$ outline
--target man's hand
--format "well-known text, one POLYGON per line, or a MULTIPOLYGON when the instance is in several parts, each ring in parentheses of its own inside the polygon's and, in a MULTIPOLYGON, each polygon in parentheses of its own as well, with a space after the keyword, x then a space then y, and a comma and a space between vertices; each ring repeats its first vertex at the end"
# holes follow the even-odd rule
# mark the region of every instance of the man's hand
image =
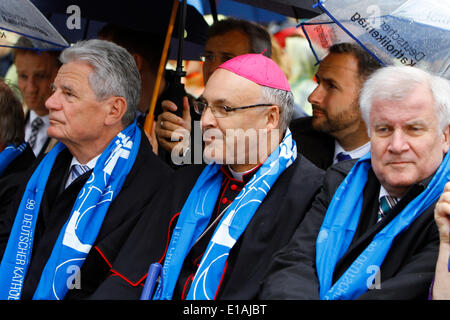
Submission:
POLYGON ((449 243, 450 221, 450 182, 446 183, 443 193, 439 199, 435 207, 434 217, 439 230, 440 241, 444 243, 449 243))
POLYGON ((436 300, 450 300, 450 277, 449 266, 450 246, 449 242, 450 222, 450 182, 447 182, 444 191, 435 207, 434 217, 439 230, 440 241, 438 258, 436 263, 435 276, 433 287, 432 298, 436 300))
POLYGON ((177 106, 172 102, 168 100, 163 100, 162 105, 164 112, 158 116, 157 122, 155 124, 156 135, 159 145, 166 150, 170 152, 179 143, 187 136, 189 136, 191 129, 191 120, 189 103, 186 95, 183 99, 183 117, 181 118, 174 114, 173 112, 177 110, 177 106))

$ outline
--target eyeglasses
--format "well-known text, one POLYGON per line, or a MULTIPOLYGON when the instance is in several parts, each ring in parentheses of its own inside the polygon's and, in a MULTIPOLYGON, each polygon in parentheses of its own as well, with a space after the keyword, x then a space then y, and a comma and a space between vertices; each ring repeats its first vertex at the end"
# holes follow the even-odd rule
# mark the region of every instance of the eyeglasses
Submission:
POLYGON ((195 100, 194 103, 194 110, 195 110, 197 114, 202 115, 202 114, 209 106, 211 109, 211 111, 216 118, 220 118, 227 117, 229 113, 234 111, 239 110, 247 109, 257 107, 266 107, 274 105, 272 104, 258 104, 232 108, 225 105, 209 105, 205 102, 203 101, 195 100))

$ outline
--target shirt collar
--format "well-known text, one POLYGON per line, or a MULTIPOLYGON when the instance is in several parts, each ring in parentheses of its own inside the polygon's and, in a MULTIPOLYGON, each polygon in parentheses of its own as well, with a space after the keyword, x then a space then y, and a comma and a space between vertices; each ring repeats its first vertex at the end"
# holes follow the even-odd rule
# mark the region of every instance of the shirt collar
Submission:
POLYGON ((338 162, 337 161, 336 158, 337 154, 341 153, 342 152, 351 156, 352 159, 355 159, 360 158, 370 151, 370 141, 363 145, 353 150, 347 151, 341 146, 337 140, 335 140, 335 144, 334 163, 338 162))
MULTIPOLYGON (((95 166, 97 161, 101 154, 98 155, 85 164, 84 165, 88 166, 91 171, 95 166)), ((73 165, 77 164, 82 165, 75 157, 72 157, 72 161, 71 162, 70 167, 71 169, 73 165)))
POLYGON ((45 126, 44 127, 49 125, 49 116, 48 114, 43 116, 38 116, 36 112, 34 110, 30 110, 29 123, 32 123, 34 119, 38 118, 38 117, 42 119, 45 126))

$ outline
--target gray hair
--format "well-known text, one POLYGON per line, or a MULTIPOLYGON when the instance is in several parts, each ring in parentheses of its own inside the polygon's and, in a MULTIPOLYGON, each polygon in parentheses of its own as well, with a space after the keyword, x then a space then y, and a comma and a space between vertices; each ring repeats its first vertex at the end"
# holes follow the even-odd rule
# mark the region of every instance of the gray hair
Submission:
POLYGON ((280 110, 280 122, 279 127, 280 131, 283 135, 290 122, 292 117, 293 112, 294 98, 292 92, 273 88, 265 86, 261 86, 262 90, 261 91, 262 98, 264 103, 270 103, 279 106, 280 110))
POLYGON ((89 76, 89 83, 96 96, 97 100, 101 101, 107 98, 115 96, 123 97, 127 103, 127 109, 122 119, 123 126, 127 126, 134 121, 137 107, 140 99, 141 83, 141 79, 134 59, 128 51, 122 47, 109 41, 93 39, 94 40, 81 41, 66 49, 61 53, 60 58, 61 62, 65 64, 74 61, 84 61, 90 64, 94 69, 89 76))
POLYGON ((430 74, 418 68, 406 66, 390 66, 380 69, 372 74, 364 84, 360 96, 360 105, 362 118, 366 124, 369 132, 369 118, 372 102, 376 99, 395 101, 399 101, 404 99, 414 90, 419 86, 425 86, 430 89, 434 101, 434 105, 439 125, 439 130, 442 131, 450 124, 450 82, 442 77, 430 74))

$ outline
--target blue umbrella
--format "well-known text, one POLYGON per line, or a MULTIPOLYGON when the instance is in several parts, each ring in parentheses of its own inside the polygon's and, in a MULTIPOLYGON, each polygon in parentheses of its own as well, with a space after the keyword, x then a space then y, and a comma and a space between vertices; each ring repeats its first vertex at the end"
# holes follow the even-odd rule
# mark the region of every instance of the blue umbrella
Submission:
MULTIPOLYGON (((300 24, 308 38, 315 37, 325 49, 336 43, 345 42, 355 42, 359 44, 383 65, 405 65, 417 67, 450 79, 450 5, 449 0, 341 0, 318 1, 318 5, 325 13, 300 24)), ((311 41, 311 47, 319 62, 327 52, 311 41)))

